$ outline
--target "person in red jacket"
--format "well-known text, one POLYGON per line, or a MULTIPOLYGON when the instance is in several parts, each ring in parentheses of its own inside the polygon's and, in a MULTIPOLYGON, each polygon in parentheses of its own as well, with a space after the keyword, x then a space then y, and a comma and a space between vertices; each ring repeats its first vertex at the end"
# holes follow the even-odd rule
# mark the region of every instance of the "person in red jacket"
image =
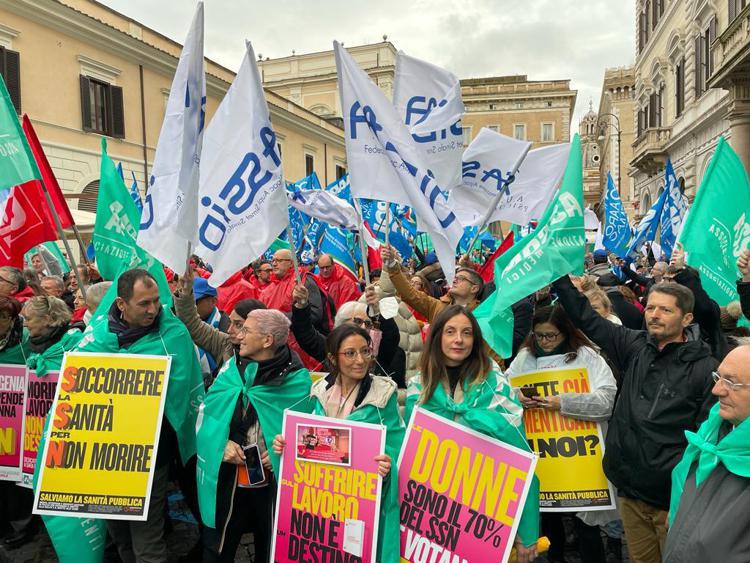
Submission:
POLYGON ((324 288, 333 300, 336 309, 338 310, 342 304, 351 301, 356 301, 361 294, 358 284, 356 279, 351 275, 339 264, 335 264, 332 258, 329 254, 321 254, 317 262, 320 272, 320 280, 324 288))
POLYGON ((259 299, 259 293, 257 289, 243 278, 241 270, 231 276, 217 289, 218 293, 218 297, 216 307, 228 315, 234 309, 234 305, 239 301, 248 298, 259 299))

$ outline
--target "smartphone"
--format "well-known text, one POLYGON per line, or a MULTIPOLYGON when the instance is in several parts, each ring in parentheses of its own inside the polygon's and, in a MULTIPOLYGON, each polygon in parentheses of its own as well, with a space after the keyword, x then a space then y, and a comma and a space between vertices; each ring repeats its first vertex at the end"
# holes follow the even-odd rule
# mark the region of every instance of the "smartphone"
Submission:
POLYGON ((526 386, 519 387, 521 392, 526 398, 532 399, 534 397, 539 395, 536 385, 530 385, 526 386))
POLYGON ((263 466, 261 462, 261 456, 259 448, 257 444, 243 445, 243 452, 245 456, 245 464, 247 471, 249 485, 256 485, 265 481, 265 474, 263 466))

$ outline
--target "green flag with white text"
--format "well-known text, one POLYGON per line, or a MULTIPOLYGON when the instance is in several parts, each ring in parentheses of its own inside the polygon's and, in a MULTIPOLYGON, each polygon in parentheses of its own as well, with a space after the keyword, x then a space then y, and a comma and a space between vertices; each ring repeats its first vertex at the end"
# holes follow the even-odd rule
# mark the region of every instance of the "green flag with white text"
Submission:
POLYGON ((736 282, 740 275, 735 264, 741 252, 750 246, 750 183, 745 169, 740 159, 723 137, 721 137, 686 218, 679 239, 687 253, 687 263, 700 271, 702 284, 707 293, 721 306, 738 299, 736 282))
POLYGON ((565 174, 560 188, 543 215, 533 233, 524 238, 495 261, 495 281, 496 289, 474 312, 488 345, 501 357, 508 358, 512 354, 513 320, 512 304, 542 288, 564 275, 574 272, 579 274, 583 272, 585 243, 581 145, 579 138, 576 134, 571 145, 565 174))
MULTIPOLYGON (((169 306, 173 303, 162 265, 144 250, 137 246, 136 240, 140 223, 140 214, 112 159, 108 156, 106 139, 102 137, 102 157, 96 216, 93 238, 97 268, 105 280, 116 280, 121 273, 129 269, 140 268, 148 270, 154 277, 159 286, 162 305, 169 306)), ((101 303, 111 302, 106 296, 101 303)))
POLYGON ((2 76, 0 76, 0 192, 34 179, 40 179, 41 175, 29 146, 2 76))

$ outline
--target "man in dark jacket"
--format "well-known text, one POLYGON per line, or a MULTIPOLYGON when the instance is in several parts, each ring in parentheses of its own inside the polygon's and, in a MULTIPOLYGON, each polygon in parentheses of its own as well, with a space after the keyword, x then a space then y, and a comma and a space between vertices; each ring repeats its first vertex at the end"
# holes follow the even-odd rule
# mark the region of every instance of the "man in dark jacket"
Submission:
POLYGON ((737 288, 740 298, 742 311, 746 318, 750 319, 750 249, 746 249, 741 254, 737 262, 737 268, 743 276, 742 279, 737 281, 737 288))
POLYGON ((670 474, 686 447, 685 430, 695 431, 706 416, 715 399, 711 394, 712 381, 711 374, 718 364, 707 345, 699 339, 695 330, 687 330, 692 321, 693 294, 686 288, 674 283, 655 284, 650 290, 645 313, 647 330, 634 330, 613 324, 594 311, 584 296, 578 293, 569 278, 564 277, 554 283, 559 300, 575 325, 597 344, 623 375, 620 391, 608 429, 603 467, 607 476, 618 489, 620 509, 632 563, 660 563, 666 532, 665 522, 670 496, 670 474))
POLYGON ((726 563, 744 563, 750 561, 750 513, 747 509, 750 499, 750 345, 743 345, 728 354, 714 375, 715 384, 713 390, 719 401, 697 433, 689 436, 689 445, 682 460, 673 473, 673 489, 670 510, 671 524, 666 544, 664 563, 700 563, 711 561, 726 563))

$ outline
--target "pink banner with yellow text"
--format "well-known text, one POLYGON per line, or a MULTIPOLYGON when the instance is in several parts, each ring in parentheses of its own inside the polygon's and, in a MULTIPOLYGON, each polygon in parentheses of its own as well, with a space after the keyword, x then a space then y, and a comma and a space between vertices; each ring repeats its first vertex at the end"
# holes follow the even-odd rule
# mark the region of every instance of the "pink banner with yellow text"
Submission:
POLYGON ((21 480, 21 461, 23 446, 26 386, 26 367, 22 365, 0 364, 0 480, 17 481, 21 480))
POLYGON ((401 562, 448 561, 483 561, 506 562, 510 556, 521 512, 533 477, 536 458, 531 454, 421 409, 415 409, 399 458, 399 495, 401 523, 401 562))
POLYGON ((38 377, 35 371, 28 371, 27 390, 25 414, 24 443, 22 466, 21 465, 22 475, 21 485, 31 488, 38 450, 44 429, 45 420, 55 398, 59 374, 58 370, 46 373, 43 377, 38 377))

